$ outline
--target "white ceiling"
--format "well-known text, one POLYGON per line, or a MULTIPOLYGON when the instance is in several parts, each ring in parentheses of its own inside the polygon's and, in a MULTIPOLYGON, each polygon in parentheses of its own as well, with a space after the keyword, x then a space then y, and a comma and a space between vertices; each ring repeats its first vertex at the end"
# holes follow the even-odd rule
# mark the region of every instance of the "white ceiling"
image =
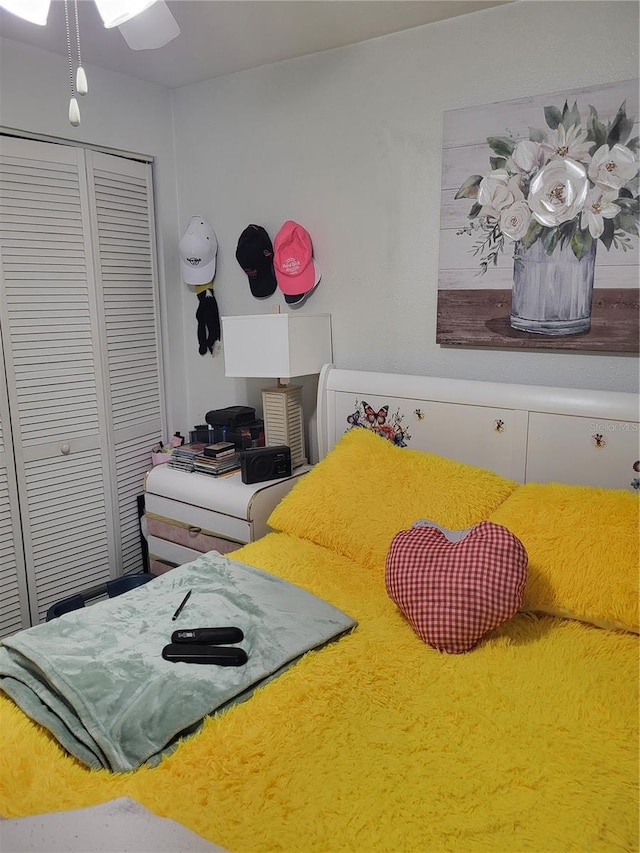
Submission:
MULTIPOLYGON (((172 42, 159 50, 135 51, 129 49, 118 29, 103 28, 93 0, 79 0, 79 18, 83 65, 96 65, 171 88, 274 62, 348 45, 395 32, 478 11, 511 0, 315 0, 169 0, 168 5, 181 28, 181 34, 172 42)), ((66 42, 63 1, 53 0, 46 27, 28 23, 0 9, 0 35, 66 56, 66 42)))

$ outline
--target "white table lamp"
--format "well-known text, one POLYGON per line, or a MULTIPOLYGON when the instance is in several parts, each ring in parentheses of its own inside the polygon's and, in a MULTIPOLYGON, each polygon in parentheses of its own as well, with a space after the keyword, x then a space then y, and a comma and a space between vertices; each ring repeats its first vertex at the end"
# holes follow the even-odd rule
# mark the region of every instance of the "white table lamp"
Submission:
POLYGON ((265 425, 265 441, 267 446, 286 445, 290 448, 293 468, 306 463, 306 456, 301 386, 287 384, 290 378, 319 373, 323 365, 332 361, 330 314, 308 315, 285 313, 221 317, 222 337, 226 377, 257 378, 272 377, 278 379, 275 386, 262 389, 263 414, 265 425))

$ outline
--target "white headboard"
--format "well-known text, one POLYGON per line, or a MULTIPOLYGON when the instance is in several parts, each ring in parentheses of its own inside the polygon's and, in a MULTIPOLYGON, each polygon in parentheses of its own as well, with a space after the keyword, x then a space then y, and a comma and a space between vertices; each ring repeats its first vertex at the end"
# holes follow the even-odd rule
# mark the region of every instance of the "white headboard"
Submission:
POLYGON ((639 397, 633 393, 593 391, 346 370, 325 364, 320 377, 318 392, 318 439, 321 459, 348 428, 357 425, 380 430, 397 444, 434 453, 493 470, 519 482, 560 482, 640 490, 640 454, 639 397))

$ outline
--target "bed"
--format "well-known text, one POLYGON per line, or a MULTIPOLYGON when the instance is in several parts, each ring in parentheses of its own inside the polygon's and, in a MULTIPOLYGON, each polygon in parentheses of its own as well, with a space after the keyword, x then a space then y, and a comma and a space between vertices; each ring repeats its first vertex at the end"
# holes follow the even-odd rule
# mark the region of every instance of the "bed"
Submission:
POLYGON ((198 732, 186 734, 159 763, 125 772, 89 769, 5 695, 0 694, 0 814, 9 819, 90 807, 125 797, 228 851, 336 851, 537 851, 638 851, 638 505, 640 457, 637 395, 349 371, 326 365, 319 382, 317 425, 321 461, 296 485, 271 515, 272 533, 226 557, 291 583, 351 617, 355 626, 302 655, 243 700, 205 717, 198 732), (395 570, 391 546, 406 532, 436 536, 434 526, 449 532, 476 530, 484 524, 507 531, 526 551, 526 581, 512 615, 480 633, 467 651, 437 649, 419 635, 426 612, 418 595, 399 604, 389 580, 395 570))

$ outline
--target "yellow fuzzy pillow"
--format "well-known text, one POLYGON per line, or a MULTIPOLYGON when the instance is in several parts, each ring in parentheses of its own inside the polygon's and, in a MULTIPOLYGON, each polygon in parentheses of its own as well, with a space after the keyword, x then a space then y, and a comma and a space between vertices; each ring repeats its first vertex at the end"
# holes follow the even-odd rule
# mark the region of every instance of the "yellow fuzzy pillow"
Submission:
POLYGON ((435 455, 393 445, 385 439, 365 429, 355 427, 345 434, 326 457, 304 476, 274 510, 268 522, 274 528, 327 547, 362 564, 384 570, 385 559, 393 536, 422 518, 427 518, 445 527, 456 529, 468 527, 484 519, 512 493, 518 484, 489 471, 435 455))
POLYGON ((521 540, 529 556, 528 577, 522 609, 581 620, 605 628, 614 628, 640 633, 639 603, 639 496, 627 491, 581 486, 530 483, 520 487, 490 516, 490 520, 506 527, 521 540))

